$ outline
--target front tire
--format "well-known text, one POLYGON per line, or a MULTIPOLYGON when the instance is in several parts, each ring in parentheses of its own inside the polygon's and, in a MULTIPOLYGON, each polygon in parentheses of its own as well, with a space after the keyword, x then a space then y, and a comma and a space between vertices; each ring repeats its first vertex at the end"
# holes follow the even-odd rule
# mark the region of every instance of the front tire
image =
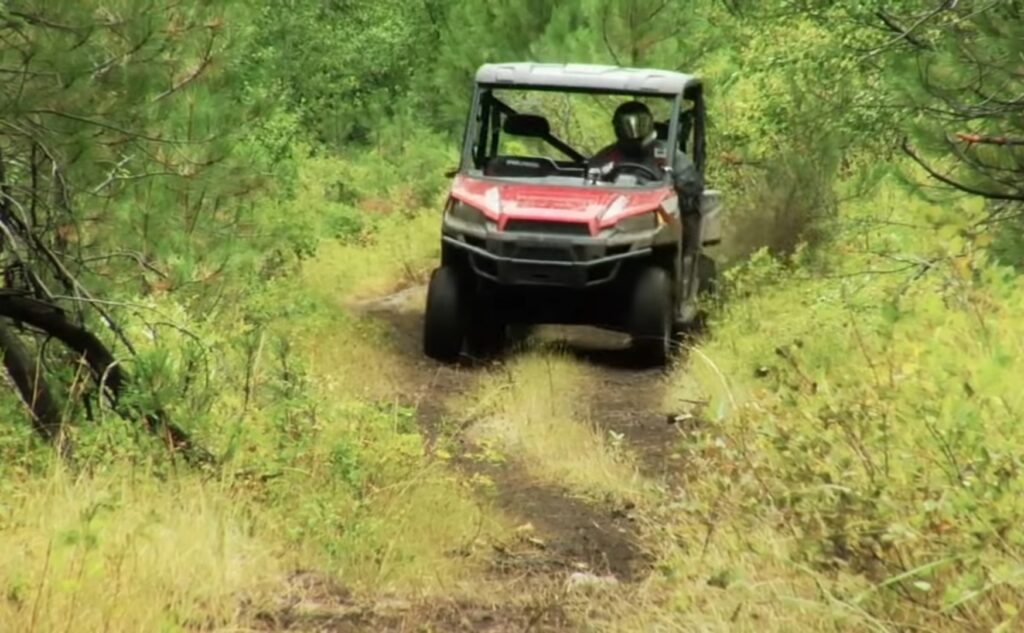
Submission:
POLYGON ((456 269, 451 266, 441 266, 432 273, 428 288, 423 333, 423 349, 426 356, 442 362, 452 362, 457 360, 461 352, 464 336, 465 312, 463 287, 456 269))
POLYGON ((639 361, 646 365, 665 366, 671 356, 673 323, 672 284, 668 274, 664 269, 657 267, 650 267, 641 272, 635 284, 629 315, 629 331, 632 337, 632 345, 639 361))

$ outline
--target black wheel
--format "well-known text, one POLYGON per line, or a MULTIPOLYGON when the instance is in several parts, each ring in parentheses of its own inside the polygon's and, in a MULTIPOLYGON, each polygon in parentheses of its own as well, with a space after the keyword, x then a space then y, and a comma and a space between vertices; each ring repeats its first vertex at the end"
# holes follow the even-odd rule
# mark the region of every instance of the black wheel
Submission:
POLYGON ((673 328, 672 286, 669 276, 664 269, 657 267, 650 267, 641 272, 636 281, 629 313, 629 331, 632 337, 633 348, 641 362, 648 365, 662 366, 667 363, 671 353, 673 328))
POLYGON ((450 266, 442 266, 432 273, 428 288, 423 335, 423 350, 427 356, 443 362, 451 362, 457 360, 461 351, 464 335, 464 326, 465 312, 463 287, 456 269, 450 266))

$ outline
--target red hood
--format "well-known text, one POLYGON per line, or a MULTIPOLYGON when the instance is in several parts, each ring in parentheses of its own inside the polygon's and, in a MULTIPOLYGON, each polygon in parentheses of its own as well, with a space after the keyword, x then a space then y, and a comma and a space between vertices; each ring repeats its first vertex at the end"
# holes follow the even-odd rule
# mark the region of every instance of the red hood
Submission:
POLYGON ((452 197, 480 210, 497 222, 500 230, 511 219, 582 223, 589 224, 591 235, 626 217, 654 210, 673 194, 671 187, 666 186, 651 190, 636 190, 582 185, 578 186, 514 183, 481 180, 457 175, 451 190, 452 197))

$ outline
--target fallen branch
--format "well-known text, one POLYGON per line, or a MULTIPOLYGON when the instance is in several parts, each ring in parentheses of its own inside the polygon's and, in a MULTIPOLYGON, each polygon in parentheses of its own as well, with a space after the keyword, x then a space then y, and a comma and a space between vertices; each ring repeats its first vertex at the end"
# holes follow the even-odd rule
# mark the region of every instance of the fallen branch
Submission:
POLYGON ((38 365, 35 360, 12 330, 9 323, 0 321, 0 352, 3 356, 3 365, 29 411, 33 426, 39 436, 49 443, 54 444, 59 442, 62 433, 62 419, 59 408, 53 397, 38 365))
POLYGON ((55 306, 26 296, 0 293, 0 316, 7 317, 41 330, 59 340, 82 357, 97 382, 118 414, 126 418, 141 417, 150 432, 162 437, 171 451, 181 452, 190 463, 209 463, 213 458, 209 453, 194 443, 187 432, 167 420, 166 414, 160 410, 150 413, 142 413, 122 404, 122 398, 130 380, 128 375, 102 342, 91 332, 67 320, 61 310, 55 306))

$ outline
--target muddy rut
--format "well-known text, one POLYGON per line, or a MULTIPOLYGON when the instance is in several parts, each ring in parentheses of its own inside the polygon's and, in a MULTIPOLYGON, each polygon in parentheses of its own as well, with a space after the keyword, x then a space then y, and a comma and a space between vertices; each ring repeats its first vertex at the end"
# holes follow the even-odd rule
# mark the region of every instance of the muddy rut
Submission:
MULTIPOLYGON (((391 611, 379 604, 339 614, 338 609, 328 610, 331 616, 319 622, 277 622, 279 628, 332 631, 575 631, 557 599, 548 604, 535 596, 559 593, 574 573, 607 580, 624 589, 649 574, 652 561, 642 546, 639 528, 631 513, 631 504, 585 500, 558 486, 535 480, 515 458, 496 465, 469 458, 472 446, 466 445, 465 455, 454 455, 453 464, 467 475, 484 474, 495 484, 494 505, 518 524, 531 526, 531 537, 519 545, 495 548, 488 578, 507 587, 508 603, 484 606, 453 602, 391 611), (534 596, 526 602, 516 599, 517 594, 534 596)), ((672 452, 678 436, 662 408, 665 375, 662 370, 638 368, 632 364, 626 337, 584 328, 544 328, 537 333, 537 345, 557 347, 577 358, 585 374, 589 419, 597 428, 617 436, 634 457, 641 474, 661 485, 669 486, 679 465, 672 452)), ((393 346, 400 358, 407 405, 414 406, 429 444, 450 429, 473 424, 452 402, 487 378, 501 359, 478 364, 443 365, 422 356, 421 334, 425 288, 415 287, 381 298, 357 304, 355 309, 383 323, 392 333, 393 346)))

